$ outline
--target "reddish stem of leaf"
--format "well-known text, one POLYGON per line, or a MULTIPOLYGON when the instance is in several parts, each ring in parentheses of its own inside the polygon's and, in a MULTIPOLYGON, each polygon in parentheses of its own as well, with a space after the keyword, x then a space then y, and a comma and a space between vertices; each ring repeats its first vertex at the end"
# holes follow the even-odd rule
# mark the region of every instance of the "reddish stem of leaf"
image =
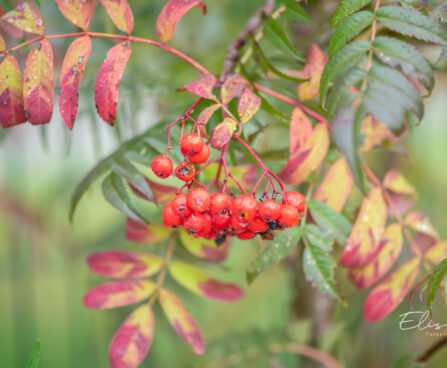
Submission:
POLYGON ((326 118, 316 112, 298 101, 294 100, 279 93, 261 85, 254 82, 254 87, 259 91, 269 95, 292 106, 300 108, 302 110, 310 116, 323 123, 327 126, 330 131, 331 127, 329 123, 326 118))

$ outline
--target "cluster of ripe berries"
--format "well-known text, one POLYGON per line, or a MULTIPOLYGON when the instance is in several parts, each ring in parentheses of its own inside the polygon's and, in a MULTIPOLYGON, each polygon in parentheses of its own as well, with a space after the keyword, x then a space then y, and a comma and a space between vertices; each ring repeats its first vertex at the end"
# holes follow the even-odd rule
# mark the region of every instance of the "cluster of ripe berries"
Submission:
POLYGON ((301 193, 292 191, 286 192, 281 204, 271 198, 258 203, 254 197, 245 194, 234 198, 224 193, 210 193, 204 188, 193 188, 186 194, 179 194, 168 204, 163 209, 162 216, 164 225, 168 227, 182 227, 191 235, 198 238, 202 237, 211 240, 215 240, 218 245, 222 243, 227 236, 235 236, 241 239, 250 239, 259 233, 266 241, 274 238, 273 230, 281 230, 298 225, 301 216, 304 212, 305 206, 305 199, 301 193))
MULTIPOLYGON (((267 199, 258 203, 254 197, 246 194, 234 198, 224 193, 209 193, 205 187, 191 188, 187 194, 180 193, 168 204, 163 209, 162 216, 164 225, 168 227, 182 227, 194 237, 215 240, 217 244, 222 244, 226 236, 233 235, 241 239, 251 239, 257 234, 261 235, 263 239, 270 240, 274 237, 273 230, 281 230, 298 225, 300 218, 305 209, 305 198, 300 192, 289 191, 284 194, 281 204, 273 199, 267 199)), ((202 164, 208 161, 210 154, 210 150, 198 133, 189 133, 182 137, 180 144, 182 154, 188 159, 178 165, 175 170, 176 177, 186 182, 191 181, 195 176, 196 172, 193 164, 202 164)), ((152 171, 160 178, 167 178, 172 174, 173 168, 172 160, 164 155, 155 157, 151 164, 152 171)))
MULTIPOLYGON (((188 158, 189 161, 183 161, 175 168, 175 175, 181 180, 187 182, 194 178, 196 170, 193 164, 202 164, 208 161, 210 154, 210 150, 207 144, 203 140, 199 134, 195 133, 190 133, 183 136, 180 143, 181 151, 184 156, 188 158)), ((173 168, 173 164, 171 159, 164 155, 155 157, 151 164, 151 168, 156 175, 161 178, 167 178, 172 174, 173 168)))

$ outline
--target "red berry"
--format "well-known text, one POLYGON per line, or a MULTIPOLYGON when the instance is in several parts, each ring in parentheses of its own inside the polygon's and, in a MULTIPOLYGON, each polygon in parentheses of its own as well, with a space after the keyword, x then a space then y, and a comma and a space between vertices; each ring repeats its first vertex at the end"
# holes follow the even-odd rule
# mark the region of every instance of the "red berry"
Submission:
POLYGON ((209 145, 204 144, 202 149, 199 153, 191 155, 192 154, 188 154, 187 156, 190 162, 198 164, 202 164, 208 161, 210 154, 210 150, 208 146, 209 145))
POLYGON ((292 205, 297 208, 297 209, 299 213, 300 214, 304 213, 306 204, 305 198, 301 193, 294 191, 290 191, 285 193, 282 203, 286 203, 292 205))
POLYGON ((176 227, 182 225, 182 218, 179 216, 174 212, 171 204, 167 204, 163 209, 162 213, 162 217, 164 225, 167 227, 176 227))
POLYGON ((191 189, 187 196, 188 205, 190 209, 194 210, 192 211, 202 212, 207 211, 209 207, 211 202, 211 195, 206 189, 200 188, 193 188, 195 189, 191 189))
POLYGON ((299 224, 300 216, 298 211, 296 207, 290 204, 283 204, 281 208, 281 214, 277 221, 278 221, 278 224, 282 227, 293 227, 299 224))
POLYGON ((264 232, 268 230, 268 224, 258 216, 257 216, 248 224, 247 229, 248 229, 254 232, 264 232))
POLYGON ((238 233, 246 230, 246 228, 247 224, 243 223, 239 223, 235 217, 232 217, 231 222, 231 228, 235 231, 233 232, 238 233))
POLYGON ((213 229, 212 228, 212 217, 207 213, 203 213, 203 226, 201 230, 194 234, 192 234, 193 236, 198 238, 202 237, 206 237, 206 235, 210 233, 213 229))
POLYGON ((240 195, 233 200, 232 211, 232 216, 236 218, 238 222, 243 223, 248 223, 255 218, 257 209, 257 201, 252 197, 248 195, 240 195))
POLYGON ((162 178, 166 178, 171 175, 171 174, 173 170, 173 165, 172 160, 168 157, 159 155, 154 158, 151 164, 152 171, 159 177, 162 178))
POLYGON ((198 212, 194 212, 184 219, 183 224, 184 229, 190 234, 194 234, 198 233, 202 230, 203 230, 206 225, 206 218, 204 214, 198 212))
POLYGON ((218 232, 215 230, 213 229, 205 235, 205 238, 209 240, 216 240, 218 236, 218 232))
POLYGON ((231 208, 233 199, 228 195, 223 193, 213 193, 211 197, 211 202, 209 210, 210 214, 214 214, 226 212, 231 208))
POLYGON ((268 199, 258 205, 258 213, 260 217, 260 218, 266 222, 270 222, 275 220, 278 219, 281 213, 281 204, 271 199, 268 199))
POLYGON ((184 161, 177 166, 175 170, 175 174, 179 179, 184 181, 187 182, 191 180, 194 177, 195 173, 195 168, 190 162, 184 161))
POLYGON ((236 236, 237 238, 245 240, 251 239, 257 234, 254 232, 249 230, 245 230, 245 231, 236 234, 236 236))
POLYGON ((173 199, 171 203, 172 208, 174 212, 175 213, 182 218, 188 216, 191 212, 189 206, 188 208, 187 200, 187 196, 184 194, 177 194, 173 199))
POLYGON ((203 140, 198 133, 190 133, 183 136, 180 143, 182 155, 183 154, 185 155, 190 154, 192 155, 200 153, 202 150, 204 145, 205 145, 203 140))
POLYGON ((232 218, 228 212, 226 212, 222 214, 221 213, 215 214, 212 216, 214 229, 220 231, 224 230, 229 229, 231 228, 231 224, 232 218))

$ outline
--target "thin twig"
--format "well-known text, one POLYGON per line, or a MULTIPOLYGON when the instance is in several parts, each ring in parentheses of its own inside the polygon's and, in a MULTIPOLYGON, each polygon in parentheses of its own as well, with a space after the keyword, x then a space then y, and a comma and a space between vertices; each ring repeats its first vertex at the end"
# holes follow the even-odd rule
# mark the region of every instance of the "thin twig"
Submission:
POLYGON ((429 360, 434 354, 447 344, 447 336, 445 336, 439 340, 425 351, 425 352, 421 354, 422 355, 415 360, 418 362, 425 362, 429 360))

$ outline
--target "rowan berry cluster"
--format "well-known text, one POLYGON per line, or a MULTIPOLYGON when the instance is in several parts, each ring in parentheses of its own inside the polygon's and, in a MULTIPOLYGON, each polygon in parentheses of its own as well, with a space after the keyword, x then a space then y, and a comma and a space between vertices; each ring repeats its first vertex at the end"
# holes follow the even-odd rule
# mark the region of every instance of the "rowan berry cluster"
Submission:
MULTIPOLYGON (((210 149, 198 133, 188 133, 181 138, 180 144, 181 152, 187 159, 179 164, 175 169, 175 177, 187 182, 169 204, 164 207, 162 214, 163 224, 168 227, 182 227, 190 234, 195 237, 213 240, 219 245, 229 236, 235 236, 240 239, 250 239, 259 234, 263 239, 270 240, 274 238, 274 231, 297 226, 305 210, 305 197, 299 192, 285 190, 281 193, 282 197, 281 203, 275 199, 280 192, 274 192, 270 199, 267 190, 258 202, 255 197, 256 187, 251 194, 244 194, 234 197, 227 194, 225 182, 221 192, 212 193, 194 178, 206 165, 196 172, 194 164, 202 164, 208 162, 210 155, 210 149), (187 194, 181 192, 186 188, 187 194)), ((173 164, 171 159, 165 155, 155 157, 151 165, 153 171, 159 178, 166 178, 173 173, 173 164)), ((226 160, 223 154, 221 160, 226 160)), ((207 164, 214 163, 214 159, 207 164)), ((264 172, 263 176, 269 174, 264 172)))

